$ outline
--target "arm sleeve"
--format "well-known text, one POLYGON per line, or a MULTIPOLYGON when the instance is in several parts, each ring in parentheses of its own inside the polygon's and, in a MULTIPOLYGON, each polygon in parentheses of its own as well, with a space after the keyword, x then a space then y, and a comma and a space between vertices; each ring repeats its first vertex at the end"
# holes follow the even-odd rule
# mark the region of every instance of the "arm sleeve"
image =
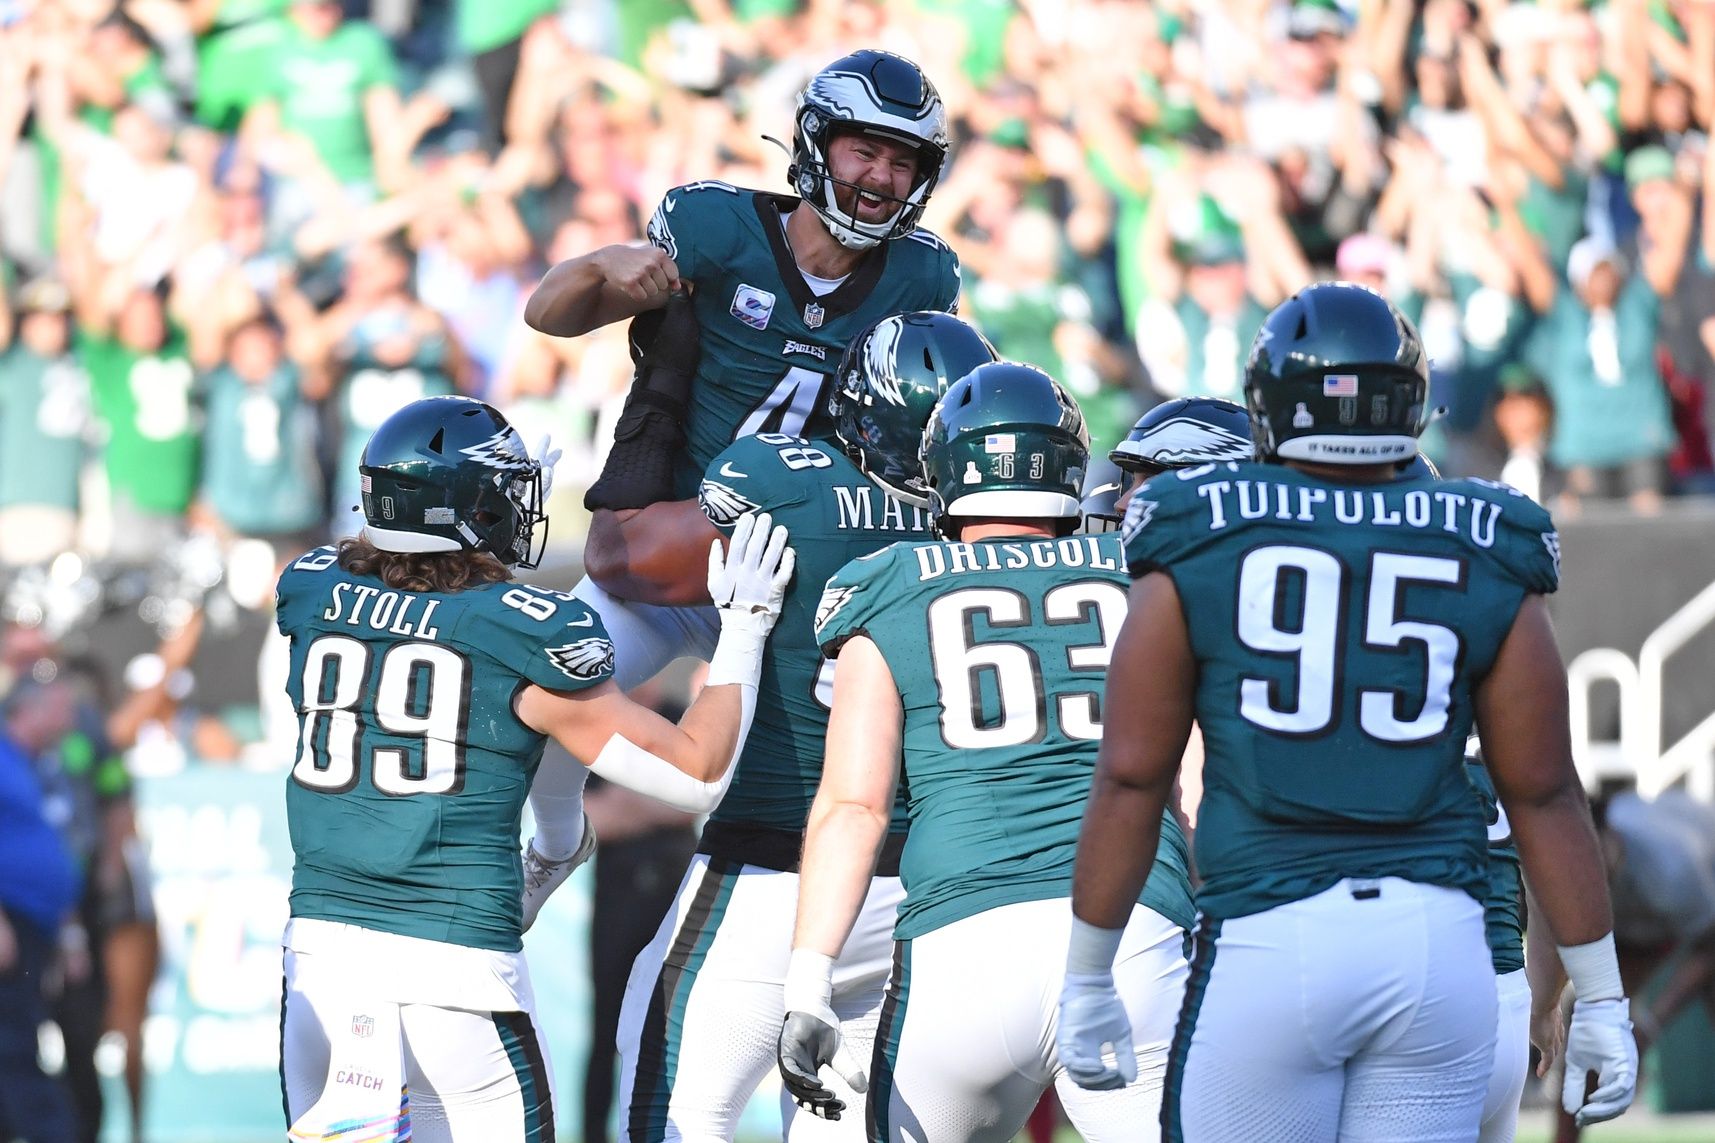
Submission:
POLYGON ((665 251, 674 261, 682 277, 697 283, 712 276, 722 263, 724 240, 737 233, 730 212, 746 202, 737 188, 719 182, 701 182, 673 188, 666 193, 649 220, 646 233, 649 242, 665 251))

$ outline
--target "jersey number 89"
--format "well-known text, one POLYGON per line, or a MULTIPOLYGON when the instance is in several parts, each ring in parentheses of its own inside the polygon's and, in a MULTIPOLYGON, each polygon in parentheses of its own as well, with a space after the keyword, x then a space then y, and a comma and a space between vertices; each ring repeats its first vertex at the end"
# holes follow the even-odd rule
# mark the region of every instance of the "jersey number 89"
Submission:
MULTIPOLYGON (((369 778, 377 790, 391 796, 457 793, 464 783, 465 760, 462 740, 469 700, 468 665, 463 656, 449 648, 424 642, 394 643, 382 653, 373 689, 372 716, 376 726, 396 742, 372 745, 368 751, 369 778)), ((343 635, 324 635, 309 644, 301 677, 303 720, 300 751, 292 776, 302 786, 333 794, 355 787, 364 727, 357 712, 368 690, 372 653, 371 645, 343 635)))

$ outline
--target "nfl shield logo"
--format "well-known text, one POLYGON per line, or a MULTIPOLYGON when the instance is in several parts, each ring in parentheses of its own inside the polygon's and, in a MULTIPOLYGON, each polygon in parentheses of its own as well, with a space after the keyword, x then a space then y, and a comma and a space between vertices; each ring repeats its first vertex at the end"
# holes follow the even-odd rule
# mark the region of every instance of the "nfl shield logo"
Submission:
POLYGON ((373 1017, 366 1015, 353 1015, 351 1031, 354 1036, 360 1038, 367 1038, 373 1035, 375 1024, 373 1017))
POLYGON ((807 328, 812 329, 820 328, 825 319, 825 310, 819 303, 811 302, 806 304, 803 314, 804 322, 807 328))

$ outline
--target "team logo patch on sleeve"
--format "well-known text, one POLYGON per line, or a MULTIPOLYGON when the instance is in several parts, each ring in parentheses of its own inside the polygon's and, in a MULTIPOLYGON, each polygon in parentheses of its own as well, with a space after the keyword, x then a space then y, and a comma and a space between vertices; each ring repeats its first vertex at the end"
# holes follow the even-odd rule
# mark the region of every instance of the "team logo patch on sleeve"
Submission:
POLYGON ((544 649, 550 661, 560 670, 571 678, 584 681, 602 678, 612 673, 614 662, 614 647, 611 641, 602 637, 589 637, 563 646, 544 649))
POLYGON ((758 505, 728 485, 705 479, 699 489, 698 498, 700 506, 706 517, 717 526, 728 526, 734 524, 743 514, 759 509, 758 505))
POLYGON ((827 624, 839 613, 856 592, 856 587, 830 585, 825 590, 818 604, 813 625, 818 638, 827 624))
POLYGON ((1129 502, 1122 524, 1122 535, 1125 542, 1129 543, 1133 537, 1148 525, 1158 506, 1158 502, 1134 496, 1129 502))

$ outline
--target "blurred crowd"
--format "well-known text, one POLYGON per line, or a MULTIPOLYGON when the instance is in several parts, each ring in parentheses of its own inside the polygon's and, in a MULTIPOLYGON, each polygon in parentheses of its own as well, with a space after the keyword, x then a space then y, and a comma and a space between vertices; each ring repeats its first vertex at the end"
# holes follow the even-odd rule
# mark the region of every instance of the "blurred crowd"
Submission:
POLYGON ((856 46, 883 46, 917 60, 938 85, 953 121, 951 159, 924 218, 964 262, 964 311, 1007 357, 1041 365, 1079 395, 1098 456, 1157 400, 1196 393, 1240 398, 1245 352, 1266 311, 1308 280, 1338 276, 1382 289, 1418 323, 1432 354, 1438 418, 1424 444, 1445 472, 1501 478, 1568 514, 1595 500, 1650 514, 1668 497, 1715 493, 1715 162, 1715 4, 1707 0, 200 0, 0 0, 0 700, 0 839, 0 984, 22 962, 53 978, 79 1115, 91 1115, 83 1063, 103 1027, 133 1038, 155 952, 121 753, 172 741, 183 757, 238 758, 233 732, 184 703, 205 607, 265 611, 278 562, 358 526, 356 459, 369 432, 401 404, 437 392, 475 394, 563 444, 553 540, 573 547, 583 532, 580 491, 595 478, 631 375, 623 325, 564 341, 533 333, 519 316, 546 267, 608 243, 632 242, 667 188, 704 178, 782 191, 794 95, 817 68, 856 46), (117 680, 51 642, 96 612, 132 606, 164 639, 117 680), (49 830, 59 846, 24 844, 25 828, 49 830))
POLYGON ((1084 401, 1099 451, 1162 396, 1239 393, 1245 349, 1266 310, 1305 281, 1337 274, 1381 287, 1419 321, 1434 357, 1440 418, 1426 446, 1450 473, 1500 476, 1566 511, 1598 498, 1654 512, 1664 496, 1715 490, 1708 439, 1715 416, 1715 229, 1698 225, 1715 185, 1707 133, 1715 105, 1715 6, 1703 0, 1507 3, 1496 0, 638 0, 0 0, 0 538, 0 564, 30 565, 70 550, 147 562, 193 531, 266 541, 280 554, 355 530, 355 460, 370 429, 400 404, 429 393, 470 392, 569 440, 558 540, 580 536, 576 491, 594 477, 630 371, 621 328, 562 342, 529 331, 518 314, 545 266, 607 243, 633 241, 663 190, 698 178, 780 189, 793 96, 811 72, 853 45, 883 45, 920 61, 942 90, 955 127, 952 159, 925 217, 964 259, 966 310, 1006 356, 1041 364, 1084 401))

